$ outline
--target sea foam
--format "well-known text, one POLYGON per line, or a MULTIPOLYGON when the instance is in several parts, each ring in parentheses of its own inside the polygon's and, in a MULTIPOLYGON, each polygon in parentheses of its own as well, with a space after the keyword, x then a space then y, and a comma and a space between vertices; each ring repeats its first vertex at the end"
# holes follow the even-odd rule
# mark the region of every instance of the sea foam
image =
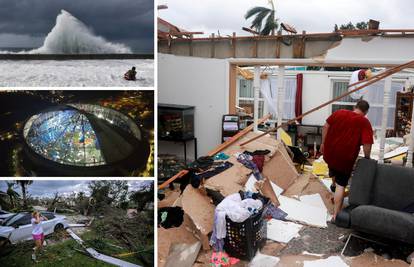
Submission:
POLYGON ((109 42, 102 37, 95 35, 92 30, 85 25, 85 24, 65 10, 61 10, 61 13, 57 16, 55 25, 46 37, 42 46, 39 48, 28 51, 23 51, 18 53, 43 54, 104 54, 127 53, 132 53, 130 48, 122 44, 109 42))

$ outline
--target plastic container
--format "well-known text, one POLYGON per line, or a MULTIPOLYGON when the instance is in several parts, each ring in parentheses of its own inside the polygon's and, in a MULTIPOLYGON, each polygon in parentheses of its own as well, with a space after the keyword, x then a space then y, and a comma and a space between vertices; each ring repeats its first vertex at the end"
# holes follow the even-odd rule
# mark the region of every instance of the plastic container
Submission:
POLYGON ((264 217, 264 212, 266 208, 267 210, 267 205, 265 205, 260 212, 252 216, 248 219, 241 223, 237 223, 232 221, 226 216, 226 235, 224 243, 224 249, 230 256, 238 258, 242 260, 250 261, 256 254, 256 252, 264 246, 266 242, 267 236, 267 223, 264 217))

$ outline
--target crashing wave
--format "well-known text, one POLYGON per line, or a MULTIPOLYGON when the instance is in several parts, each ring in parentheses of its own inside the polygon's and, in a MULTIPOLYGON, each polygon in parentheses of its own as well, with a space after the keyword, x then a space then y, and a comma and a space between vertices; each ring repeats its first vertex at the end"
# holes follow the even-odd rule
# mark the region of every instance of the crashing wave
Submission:
POLYGON ((29 51, 23 51, 18 53, 43 54, 107 54, 128 53, 132 53, 130 48, 122 44, 109 42, 103 38, 95 35, 91 29, 90 29, 82 22, 65 10, 61 10, 61 13, 57 16, 55 25, 46 37, 42 46, 39 48, 29 51))

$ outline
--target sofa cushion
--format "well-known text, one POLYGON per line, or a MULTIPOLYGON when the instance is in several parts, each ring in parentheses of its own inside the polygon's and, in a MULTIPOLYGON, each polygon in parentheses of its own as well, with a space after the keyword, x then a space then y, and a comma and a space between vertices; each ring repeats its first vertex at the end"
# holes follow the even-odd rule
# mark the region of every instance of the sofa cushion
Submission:
POLYGON ((365 158, 358 160, 352 179, 349 198, 349 203, 352 205, 366 205, 370 204, 372 198, 371 193, 375 178, 377 166, 377 162, 374 160, 369 160, 365 158))
POLYGON ((414 204, 414 168, 407 168, 396 166, 378 164, 376 174, 376 176, 372 192, 373 196, 372 202, 369 204, 381 207, 400 211, 412 204, 414 204))
POLYGON ((361 205, 351 211, 351 225, 353 229, 391 239, 406 242, 410 244, 414 244, 414 215, 412 214, 369 205, 361 205))

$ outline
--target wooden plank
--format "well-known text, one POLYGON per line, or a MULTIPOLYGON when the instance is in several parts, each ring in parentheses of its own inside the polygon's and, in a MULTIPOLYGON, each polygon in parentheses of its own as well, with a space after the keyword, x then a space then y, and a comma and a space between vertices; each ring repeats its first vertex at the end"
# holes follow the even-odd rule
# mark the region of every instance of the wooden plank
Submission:
POLYGON ((215 56, 215 35, 216 34, 212 33, 211 42, 211 58, 214 58, 215 56))
POLYGON ((232 37, 232 57, 235 58, 236 58, 236 34, 234 31, 232 37))
POLYGON ((257 58, 258 52, 258 42, 256 38, 255 38, 253 42, 252 52, 252 56, 253 58, 257 58))
POLYGON ((229 67, 229 109, 229 114, 237 114, 236 107, 237 83, 237 65, 233 64, 230 64, 229 67))
POLYGON ((189 56, 193 56, 193 40, 192 42, 193 36, 191 35, 189 42, 189 56))

